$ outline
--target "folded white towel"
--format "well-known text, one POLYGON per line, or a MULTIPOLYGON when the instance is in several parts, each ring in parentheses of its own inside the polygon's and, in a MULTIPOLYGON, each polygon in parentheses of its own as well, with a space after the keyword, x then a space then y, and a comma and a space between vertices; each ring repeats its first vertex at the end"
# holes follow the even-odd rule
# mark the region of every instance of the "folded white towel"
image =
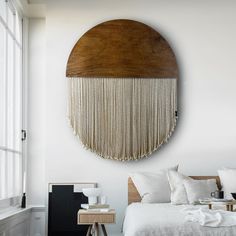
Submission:
POLYGON ((182 211, 186 214, 185 219, 185 221, 189 221, 196 222, 203 226, 213 227, 230 226, 235 226, 236 224, 236 212, 232 212, 220 210, 211 210, 201 207, 187 207, 182 211))

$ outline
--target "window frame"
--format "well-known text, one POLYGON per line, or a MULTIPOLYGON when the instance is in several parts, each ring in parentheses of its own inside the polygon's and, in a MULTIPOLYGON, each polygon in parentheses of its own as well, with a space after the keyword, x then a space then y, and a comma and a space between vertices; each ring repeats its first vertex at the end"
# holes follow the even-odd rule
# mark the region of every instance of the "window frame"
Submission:
MULTIPOLYGON (((4 46, 6 51, 4 57, 6 65, 4 65, 5 71, 4 78, 5 76, 5 82, 8 78, 7 72, 8 64, 7 66, 8 57, 7 53, 8 41, 7 37, 11 37, 13 41, 13 64, 14 68, 13 73, 13 86, 16 86, 15 82, 16 76, 16 51, 20 52, 19 57, 19 71, 20 80, 19 78, 20 101, 20 105, 18 109, 20 109, 20 120, 19 122, 21 130, 26 130, 27 102, 27 95, 26 91, 27 87, 26 80, 26 75, 27 75, 25 66, 27 57, 27 51, 25 52, 26 47, 24 34, 28 29, 26 28, 27 24, 25 23, 26 19, 23 15, 22 12, 15 3, 14 0, 4 0, 5 14, 5 20, 0 16, 0 24, 5 28, 4 32, 5 44, 4 46), (11 11, 13 18, 13 26, 12 31, 8 26, 8 11, 11 11), (16 33, 16 17, 18 17, 18 21, 21 21, 18 31, 18 40, 16 33), (18 49, 15 48, 18 47, 18 49)), ((19 144, 20 150, 17 150, 10 148, 4 143, 5 146, 0 146, 0 151, 7 153, 14 153, 19 154, 20 170, 19 191, 17 195, 10 197, 6 197, 0 200, 0 212, 5 210, 10 207, 14 206, 18 206, 20 203, 20 198, 22 194, 24 184, 24 191, 26 191, 26 179, 23 184, 23 178, 26 174, 26 140, 24 141, 20 140, 21 138, 19 133, 19 144)), ((15 175, 14 173, 13 182, 13 187, 15 180, 15 175)), ((8 100, 4 103, 8 105, 8 100)), ((13 138, 17 134, 13 133, 13 138)), ((8 89, 7 84, 5 89, 8 89)), ((6 179, 4 184, 7 184, 6 179)), ((8 109, 6 107, 6 114, 8 109)), ((16 106, 12 109, 15 110, 16 106)), ((7 137, 5 137, 6 142, 7 137)))

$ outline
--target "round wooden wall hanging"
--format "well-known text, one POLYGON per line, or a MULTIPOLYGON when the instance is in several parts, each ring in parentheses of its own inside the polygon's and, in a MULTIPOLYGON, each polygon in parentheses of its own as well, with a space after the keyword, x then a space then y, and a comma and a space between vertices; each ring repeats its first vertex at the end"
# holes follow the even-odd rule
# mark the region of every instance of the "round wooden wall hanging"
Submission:
POLYGON ((66 75, 69 81, 69 119, 74 132, 81 140, 84 146, 105 158, 124 161, 129 160, 136 160, 149 155, 167 141, 174 129, 176 124, 177 102, 177 85, 178 69, 175 56, 167 41, 157 32, 150 27, 140 22, 129 20, 111 20, 98 25, 86 32, 77 42, 71 52, 67 64, 66 75))

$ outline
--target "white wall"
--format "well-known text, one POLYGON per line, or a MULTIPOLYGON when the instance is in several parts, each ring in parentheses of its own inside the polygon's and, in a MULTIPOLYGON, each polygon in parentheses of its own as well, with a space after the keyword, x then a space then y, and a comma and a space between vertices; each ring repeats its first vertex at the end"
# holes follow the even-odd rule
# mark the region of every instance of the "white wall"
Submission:
POLYGON ((38 18, 38 19, 29 19, 28 50, 28 59, 29 63, 28 68, 28 120, 28 164, 27 174, 28 176, 27 191, 28 199, 27 197, 28 204, 41 205, 45 205, 45 152, 45 117, 45 97, 46 97, 45 80, 45 19, 38 18))
MULTIPOLYGON (((179 163, 182 173, 194 175, 215 175, 218 168, 222 166, 234 166, 236 153, 236 92, 236 65, 236 29, 235 25, 236 19, 236 2, 228 0, 223 1, 206 0, 202 1, 186 0, 175 1, 171 0, 119 0, 114 1, 106 0, 95 1, 73 0, 47 0, 46 25, 46 76, 41 75, 41 68, 42 56, 39 69, 34 63, 40 58, 33 58, 30 86, 30 127, 32 136, 29 145, 29 155, 33 160, 32 172, 33 178, 30 191, 33 202, 43 202, 41 171, 43 171, 42 162, 45 158, 46 174, 46 182, 76 182, 91 181, 98 182, 107 196, 112 207, 116 208, 118 215, 116 225, 108 227, 111 233, 119 232, 127 203, 127 173, 140 170, 145 171, 152 171, 179 163), (176 53, 180 69, 179 92, 179 119, 177 128, 169 143, 147 159, 138 162, 122 163, 115 161, 105 160, 85 149, 73 134, 66 117, 67 109, 67 81, 65 77, 66 65, 69 54, 76 41, 88 30, 95 25, 104 21, 117 18, 127 18, 137 20, 150 25, 168 39, 176 53), (40 190, 35 186, 41 186, 40 190)), ((37 36, 42 37, 42 21, 34 22, 31 28, 31 40, 39 42, 37 36)), ((31 53, 41 54, 41 46, 31 53)))

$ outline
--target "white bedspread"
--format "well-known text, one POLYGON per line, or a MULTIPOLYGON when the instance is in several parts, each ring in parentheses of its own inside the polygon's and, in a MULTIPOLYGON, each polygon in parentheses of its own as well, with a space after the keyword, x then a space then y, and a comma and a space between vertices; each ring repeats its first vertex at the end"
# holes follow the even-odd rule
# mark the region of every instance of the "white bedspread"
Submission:
POLYGON ((213 227, 232 226, 236 226, 236 213, 234 212, 227 211, 223 210, 211 210, 201 207, 195 208, 197 207, 185 207, 187 208, 182 211, 186 214, 185 219, 185 221, 197 222, 201 225, 204 226, 213 227))
POLYGON ((183 209, 186 209, 186 206, 174 206, 169 203, 153 204, 134 203, 129 205, 126 211, 126 214, 123 226, 123 232, 125 236, 232 236, 236 235, 236 226, 222 227, 213 228, 211 227, 202 226, 197 222, 188 222, 185 218, 187 214, 183 209))

